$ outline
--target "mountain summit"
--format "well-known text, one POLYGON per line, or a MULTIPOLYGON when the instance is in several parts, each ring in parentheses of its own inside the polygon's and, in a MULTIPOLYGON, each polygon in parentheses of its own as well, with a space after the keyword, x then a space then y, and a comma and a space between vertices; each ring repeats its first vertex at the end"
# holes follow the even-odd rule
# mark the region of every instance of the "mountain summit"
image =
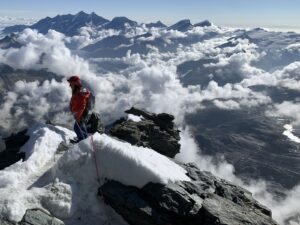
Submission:
MULTIPOLYGON (((133 145, 109 135, 97 133, 74 145, 69 143, 69 139, 74 137, 75 133, 63 127, 43 124, 36 124, 27 131, 19 134, 17 138, 25 137, 20 152, 23 152, 25 161, 19 161, 0 172, 0 182, 1 186, 0 199, 1 224, 11 225, 16 222, 20 225, 26 224, 43 225, 49 225, 49 220, 58 225, 70 224, 74 225, 87 224, 105 224, 108 220, 111 225, 163 225, 167 224, 182 225, 239 224, 276 225, 271 216, 271 211, 252 198, 251 193, 244 189, 214 176, 210 172, 201 171, 193 164, 179 164, 167 157, 149 148, 133 145), (106 204, 110 205, 114 210, 113 212, 106 204)), ((159 148, 170 147, 174 141, 173 135, 177 135, 173 122, 174 116, 165 113, 155 114, 133 108, 125 112, 134 114, 123 122, 115 123, 112 134, 119 134, 123 140, 127 139, 139 145, 138 137, 148 146, 152 145, 159 148), (162 129, 162 139, 153 136, 150 131, 162 129), (132 116, 142 114, 143 118, 139 117, 132 120, 132 116)), ((5 141, 11 144, 16 136, 12 136, 5 141)))
POLYGON ((183 32, 188 31, 186 30, 192 29, 193 25, 191 23, 189 19, 184 19, 186 20, 182 20, 176 23, 168 28, 170 30, 177 30, 183 32))
MULTIPOLYGON (((78 34, 79 28, 86 26, 91 26, 97 29, 105 29, 124 30, 129 27, 133 28, 139 25, 136 21, 131 20, 124 16, 120 17, 115 17, 110 21, 100 16, 93 12, 90 14, 81 11, 74 15, 70 14, 62 15, 58 15, 54 17, 47 17, 40 20, 36 23, 30 26, 22 25, 17 25, 4 28, 3 32, 6 34, 9 34, 13 32, 19 32, 27 28, 36 29, 41 33, 46 34, 50 28, 68 36, 72 36, 78 34)), ((195 26, 205 27, 213 25, 207 20, 196 24, 193 26, 188 18, 180 21, 169 27, 168 27, 160 21, 158 21, 155 23, 149 23, 144 25, 148 28, 165 28, 171 30, 171 29, 180 31, 185 32, 191 29, 195 26)))
POLYGON ((125 26, 128 25, 131 27, 135 27, 139 24, 136 22, 131 20, 126 17, 116 17, 112 19, 113 20, 109 22, 104 25, 104 28, 107 29, 123 30, 127 27, 125 26))
POLYGON ((48 32, 49 29, 52 29, 62 33, 68 36, 72 36, 76 34, 78 34, 78 29, 84 26, 90 25, 88 26, 98 27, 110 21, 94 13, 88 14, 82 11, 80 11, 80 12, 74 15, 70 14, 64 15, 58 15, 52 18, 48 17, 45 18, 40 20, 36 23, 31 26, 18 26, 20 25, 5 28, 4 31, 5 33, 9 32, 13 30, 15 32, 20 31, 26 28, 29 28, 38 30, 39 32, 44 34, 48 32))

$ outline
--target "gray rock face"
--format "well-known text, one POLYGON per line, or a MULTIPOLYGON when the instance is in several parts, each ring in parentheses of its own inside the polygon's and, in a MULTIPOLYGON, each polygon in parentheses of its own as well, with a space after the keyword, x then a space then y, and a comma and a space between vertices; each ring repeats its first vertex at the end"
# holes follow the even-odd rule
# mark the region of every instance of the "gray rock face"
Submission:
POLYGON ((172 115, 164 113, 158 114, 150 113, 146 111, 134 108, 132 108, 124 112, 138 116, 142 116, 144 118, 140 122, 128 121, 122 121, 114 125, 110 132, 111 135, 128 142, 134 145, 152 148, 153 149, 158 152, 169 157, 173 157, 179 152, 180 148, 180 144, 178 143, 180 139, 179 133, 180 131, 174 128, 174 124, 173 122, 174 118, 172 115))
POLYGON ((13 223, 3 220, 0 219, 0 225, 15 225, 13 223))
POLYGON ((4 49, 15 48, 20 48, 22 45, 17 41, 17 37, 13 32, 11 35, 7 36, 0 40, 0 48, 4 49))
POLYGON ((20 225, 64 225, 64 223, 60 220, 39 209, 33 209, 31 210, 27 210, 22 220, 19 224, 20 225))
POLYGON ((0 220, 0 225, 64 225, 64 222, 52 216, 44 211, 40 209, 30 209, 32 210, 27 210, 21 222, 17 223, 17 224, 3 220, 0 220))
POLYGON ((237 224, 274 225, 278 224, 271 219, 271 211, 256 201, 247 190, 215 177, 211 173, 201 171, 193 164, 183 165, 187 171, 187 175, 194 181, 188 182, 181 182, 171 183, 166 185, 150 183, 139 189, 135 187, 126 186, 120 183, 114 181, 110 181, 104 184, 101 188, 101 193, 103 193, 105 201, 115 209, 129 224, 136 225, 164 225, 168 224, 177 225, 210 225, 214 224, 239 225, 237 224))
POLYGON ((5 142, 6 148, 4 151, 0 152, 0 170, 4 169, 4 168, 9 166, 13 164, 21 159, 24 159, 25 156, 24 153, 18 153, 21 147, 28 141, 29 137, 29 136, 26 135, 27 130, 24 130, 20 132, 12 135, 6 138, 2 138, 5 142))

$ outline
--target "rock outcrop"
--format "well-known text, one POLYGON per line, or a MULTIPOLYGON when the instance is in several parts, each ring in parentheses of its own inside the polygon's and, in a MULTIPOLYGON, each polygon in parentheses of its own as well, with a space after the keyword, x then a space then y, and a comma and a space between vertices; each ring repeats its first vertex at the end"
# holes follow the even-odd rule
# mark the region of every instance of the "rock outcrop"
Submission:
POLYGON ((21 222, 17 223, 17 224, 9 222, 4 220, 0 220, 0 225, 64 225, 64 222, 52 216, 44 211, 40 209, 30 209, 32 210, 27 210, 21 222))
POLYGON ((208 172, 201 171, 193 164, 183 165, 187 171, 188 175, 193 181, 191 182, 181 182, 171 183, 166 185, 150 183, 139 189, 135 187, 127 186, 114 181, 110 181, 104 184, 99 192, 103 194, 105 201, 117 211, 130 225, 166 225, 170 224, 175 225, 210 225, 214 224, 233 225, 249 224, 262 225, 276 225, 276 222, 271 219, 271 211, 252 198, 251 193, 244 189, 228 182, 222 179, 217 178, 208 172))
POLYGON ((22 220, 19 224, 20 225, 60 225, 64 225, 64 223, 60 220, 43 211, 39 209, 33 209, 31 210, 27 210, 22 220))
POLYGON ((5 142, 6 147, 4 151, 0 152, 0 170, 1 170, 13 164, 21 159, 24 159, 25 155, 24 153, 19 153, 20 148, 28 141, 29 137, 30 136, 26 135, 27 130, 22 130, 24 131, 19 132, 3 139, 5 142))
POLYGON ((114 136, 120 139, 128 142, 134 145, 148 147, 160 153, 169 157, 174 157, 180 150, 180 146, 179 142, 180 138, 179 133, 180 131, 175 128, 173 122, 174 116, 164 113, 156 114, 152 113, 132 107, 132 108, 124 112, 137 116, 142 117, 141 121, 137 122, 130 120, 120 120, 114 124, 113 128, 110 131, 110 135, 114 136))
MULTIPOLYGON (((212 225, 216 224, 229 225, 240 225, 244 224, 263 225, 276 225, 277 223, 273 220, 271 211, 253 198, 250 192, 242 188, 224 180, 213 176, 210 172, 201 171, 193 164, 182 164, 191 180, 192 181, 179 181, 167 184, 149 183, 141 188, 131 186, 127 186, 116 181, 109 180, 99 188, 99 193, 107 203, 131 225, 212 225)), ((179 131, 174 127, 173 116, 165 113, 159 114, 150 113, 136 108, 131 108, 127 113, 141 117, 141 121, 123 120, 116 122, 110 131, 110 134, 130 143, 151 148, 166 156, 173 157, 179 152, 180 147, 179 140, 179 131)), ((51 225, 63 225, 63 222, 39 209, 27 210, 22 220, 16 225, 51 225)), ((0 161, 0 166, 4 160, 2 154, 13 153, 15 158, 12 159, 17 161, 24 156, 16 154, 24 143, 30 138, 26 135, 26 131, 22 131, 5 139, 6 145, 6 150, 1 154, 0 161)), ((0 225, 12 225, 13 223, 6 221, 0 219, 0 225)), ((67 149, 67 146, 59 146, 58 151, 67 149)), ((15 161, 10 161, 7 165, 11 164, 15 161)))

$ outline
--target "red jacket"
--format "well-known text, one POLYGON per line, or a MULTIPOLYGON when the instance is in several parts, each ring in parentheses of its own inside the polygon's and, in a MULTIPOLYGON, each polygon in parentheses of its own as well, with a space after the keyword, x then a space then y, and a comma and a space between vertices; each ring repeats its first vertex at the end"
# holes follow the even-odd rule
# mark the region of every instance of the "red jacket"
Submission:
POLYGON ((75 118, 77 122, 80 122, 87 105, 91 92, 87 90, 84 88, 80 88, 79 90, 72 94, 72 96, 70 102, 70 109, 75 118))

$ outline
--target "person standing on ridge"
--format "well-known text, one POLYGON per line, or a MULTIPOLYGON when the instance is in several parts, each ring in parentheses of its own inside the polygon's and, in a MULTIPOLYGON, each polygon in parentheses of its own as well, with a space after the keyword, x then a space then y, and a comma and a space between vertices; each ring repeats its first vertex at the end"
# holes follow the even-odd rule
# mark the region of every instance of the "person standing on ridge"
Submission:
POLYGON ((72 90, 72 96, 70 102, 70 110, 72 113, 75 119, 74 130, 77 136, 77 140, 71 140, 71 142, 75 142, 75 143, 87 138, 88 134, 86 125, 89 119, 90 110, 89 103, 89 99, 92 95, 90 91, 83 87, 80 79, 79 76, 72 76, 66 81, 68 81, 72 90))

